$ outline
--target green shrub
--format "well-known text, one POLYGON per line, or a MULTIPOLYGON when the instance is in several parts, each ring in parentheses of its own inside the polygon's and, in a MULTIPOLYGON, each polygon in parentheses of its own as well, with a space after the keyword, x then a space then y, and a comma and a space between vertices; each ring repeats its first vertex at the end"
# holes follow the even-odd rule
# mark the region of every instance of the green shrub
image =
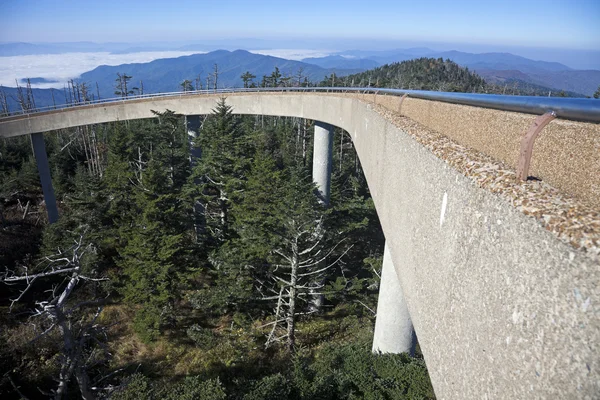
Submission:
POLYGON ((133 321, 133 326, 134 330, 138 336, 143 342, 148 343, 156 340, 160 336, 161 330, 160 330, 162 321, 160 311, 153 307, 144 307, 136 311, 133 321))
POLYGON ((121 387, 114 392, 108 397, 112 400, 153 400, 152 391, 152 385, 149 378, 140 373, 135 373, 128 378, 122 383, 121 387))
POLYGON ((290 395, 291 389, 290 384, 286 378, 280 373, 264 377, 253 386, 250 392, 245 395, 243 399, 246 400, 275 400, 288 399, 290 395))
POLYGON ((147 377, 140 373, 135 373, 124 381, 119 389, 112 393, 109 397, 112 400, 225 400, 227 396, 222 384, 219 379, 213 379, 203 380, 199 377, 195 376, 186 377, 183 381, 173 384, 167 384, 161 381, 152 381, 147 377))
POLYGON ((214 333, 210 329, 204 328, 197 324, 194 324, 188 328, 186 332, 188 337, 199 347, 203 349, 208 349, 212 348, 216 346, 218 342, 217 338, 214 333))
POLYGON ((296 360, 292 374, 294 386, 301 399, 383 399, 434 399, 435 397, 427 372, 425 364, 422 360, 412 358, 405 354, 372 354, 367 344, 353 343, 344 345, 329 345, 320 350, 315 356, 315 360, 310 363, 306 360, 296 360))
POLYGON ((161 398, 165 400, 225 400, 227 396, 222 384, 218 378, 214 379, 203 380, 199 377, 195 376, 186 377, 184 381, 178 384, 173 387, 169 387, 161 398))

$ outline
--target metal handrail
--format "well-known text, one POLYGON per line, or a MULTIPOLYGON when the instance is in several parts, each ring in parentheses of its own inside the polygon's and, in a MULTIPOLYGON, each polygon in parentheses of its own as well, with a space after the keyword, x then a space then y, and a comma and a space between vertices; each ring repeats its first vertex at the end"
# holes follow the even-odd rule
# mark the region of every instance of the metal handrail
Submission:
POLYGON ((552 110, 558 118, 592 122, 600 122, 600 100, 583 98, 568 98, 485 94, 469 93, 443 92, 416 90, 373 88, 341 87, 282 87, 278 88, 233 88, 179 92, 156 93, 131 96, 124 98, 113 98, 96 100, 84 102, 73 105, 65 105, 37 108, 33 110, 19 111, 9 116, 0 117, 0 122, 8 120, 26 118, 33 115, 50 111, 61 111, 100 106, 107 104, 128 102, 137 100, 164 97, 178 97, 199 94, 218 94, 260 92, 313 92, 379 94, 402 96, 406 94, 410 97, 415 98, 501 110, 540 115, 552 110))

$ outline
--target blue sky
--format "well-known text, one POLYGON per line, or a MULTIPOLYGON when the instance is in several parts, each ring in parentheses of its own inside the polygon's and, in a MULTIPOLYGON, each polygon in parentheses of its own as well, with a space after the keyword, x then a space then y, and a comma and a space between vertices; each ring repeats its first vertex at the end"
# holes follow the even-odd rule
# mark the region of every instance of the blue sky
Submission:
POLYGON ((59 0, 0 0, 0 42, 50 42, 83 41, 107 42, 198 41, 205 39, 216 39, 250 37, 255 38, 359 38, 435 42, 442 42, 531 46, 570 49, 600 49, 600 0, 488 1, 459 0, 441 1, 366 0, 362 1, 292 0, 267 1, 217 0, 208 1, 100 0, 75 1, 59 0))

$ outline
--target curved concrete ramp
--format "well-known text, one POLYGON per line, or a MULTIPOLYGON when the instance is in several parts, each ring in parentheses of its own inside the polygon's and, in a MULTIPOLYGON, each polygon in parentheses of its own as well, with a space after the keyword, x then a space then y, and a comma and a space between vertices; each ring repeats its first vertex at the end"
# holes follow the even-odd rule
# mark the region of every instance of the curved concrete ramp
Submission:
MULTIPOLYGON (((351 135, 363 167, 430 374, 436 394, 441 399, 595 398, 600 392, 600 267, 597 256, 590 251, 578 250, 544 228, 539 221, 521 212, 503 197, 481 188, 435 155, 373 106, 354 97, 312 94, 230 94, 227 101, 237 113, 294 116, 321 121, 341 127, 351 135)), ((37 132, 83 124, 152 117, 150 110, 170 109, 183 114, 201 114, 211 112, 217 96, 190 96, 178 98, 153 99, 60 112, 0 124, 0 136, 37 132)))

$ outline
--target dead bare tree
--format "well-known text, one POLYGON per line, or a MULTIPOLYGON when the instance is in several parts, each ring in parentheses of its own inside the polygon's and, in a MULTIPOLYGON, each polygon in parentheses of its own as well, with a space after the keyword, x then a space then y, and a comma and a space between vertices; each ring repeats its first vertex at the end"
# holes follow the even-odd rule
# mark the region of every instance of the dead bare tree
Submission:
POLYGON ((352 246, 347 247, 333 262, 327 262, 343 240, 329 246, 322 219, 316 220, 305 219, 302 221, 291 218, 287 221, 287 232, 291 233, 283 239, 281 246, 272 250, 273 255, 279 262, 274 264, 270 277, 275 287, 265 284, 261 285, 263 289, 274 295, 263 295, 262 300, 277 300, 275 311, 275 320, 271 323, 273 326, 264 346, 268 347, 273 343, 286 339, 286 345, 290 354, 294 351, 296 340, 295 331, 298 316, 317 312, 299 304, 303 302, 308 306, 311 298, 317 295, 323 295, 322 290, 325 286, 325 278, 329 270, 336 266, 343 256, 349 251, 352 246), (283 332, 278 336, 277 331, 283 332))
POLYGON ((0 115, 3 116, 7 116, 11 113, 10 112, 8 104, 8 99, 6 94, 4 91, 2 86, 0 86, 0 115))
POLYGON ((300 67, 297 72, 295 82, 295 86, 298 87, 302 86, 304 75, 303 76, 304 68, 302 67, 300 67))
POLYGON ((17 98, 15 99, 21 108, 22 112, 27 112, 34 109, 35 105, 33 101, 33 94, 31 91, 31 87, 29 82, 24 94, 23 89, 19 84, 17 80, 15 80, 17 89, 17 98))
POLYGON ((58 329, 62 342, 60 360, 60 369, 57 387, 52 392, 54 399, 61 399, 66 393, 69 382, 75 378, 82 397, 87 400, 96 398, 86 369, 92 366, 106 361, 108 356, 106 350, 101 358, 95 350, 94 342, 100 344, 99 337, 105 334, 105 328, 97 322, 105 299, 79 300, 75 302, 71 298, 77 286, 83 282, 99 282, 107 278, 87 276, 82 269, 82 260, 86 253, 91 249, 91 245, 84 245, 84 235, 80 235, 71 247, 64 251, 59 250, 55 255, 44 258, 37 272, 31 274, 27 267, 21 267, 21 273, 6 269, 0 281, 8 285, 26 284, 17 297, 11 300, 11 311, 16 303, 21 302, 37 281, 48 277, 65 276, 64 280, 58 284, 54 283, 49 290, 40 293, 48 293, 44 300, 37 299, 29 320, 37 321, 35 325, 39 333, 31 342, 35 341, 58 329))
POLYGON ((218 68, 218 64, 215 63, 214 66, 214 70, 213 74, 214 78, 214 87, 215 93, 218 88, 218 77, 219 73, 218 68))
POLYGON ((27 79, 26 90, 27 96, 27 100, 30 105, 31 105, 31 109, 36 109, 36 106, 34 97, 31 85, 30 79, 28 77, 27 79))

